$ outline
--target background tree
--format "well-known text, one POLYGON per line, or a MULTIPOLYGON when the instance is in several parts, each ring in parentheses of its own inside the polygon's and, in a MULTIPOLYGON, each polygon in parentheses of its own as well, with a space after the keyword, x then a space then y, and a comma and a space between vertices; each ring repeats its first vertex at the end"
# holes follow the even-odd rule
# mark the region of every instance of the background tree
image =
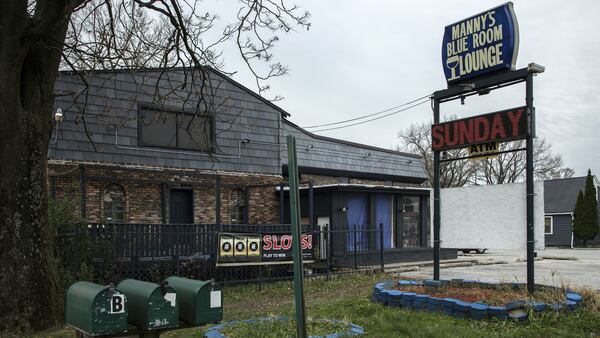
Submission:
POLYGON ((580 191, 576 205, 573 229, 577 237, 583 240, 584 247, 587 247, 587 241, 595 238, 599 231, 598 216, 598 209, 597 211, 598 204, 596 194, 596 189, 594 185, 592 173, 588 168, 585 187, 585 193, 580 191))
MULTIPOLYGON (((524 181, 525 177, 526 165, 525 151, 516 151, 514 152, 500 154, 496 157, 479 160, 478 163, 477 173, 475 181, 479 184, 504 184, 524 181)), ((552 146, 543 138, 534 138, 534 179, 544 180, 554 178, 561 178, 570 177, 574 174, 574 170, 565 166, 561 156, 552 152, 552 146)), ((501 143, 500 150, 503 151, 508 150, 525 149, 525 141, 501 143)))
MULTIPOLYGON (((71 95, 78 108, 78 117, 87 133, 86 118, 90 118, 87 106, 87 96, 90 87, 86 75, 91 70, 136 70, 152 67, 160 67, 164 74, 175 68, 183 68, 183 79, 175 84, 178 90, 184 89, 191 94, 180 98, 182 108, 193 109, 195 116, 203 116, 216 109, 209 101, 214 88, 210 80, 208 66, 228 74, 234 73, 224 67, 223 52, 234 50, 255 77, 259 93, 268 89, 267 79, 285 74, 288 68, 273 60, 272 50, 278 40, 277 32, 288 32, 296 27, 309 28, 309 14, 279 1, 263 0, 241 0, 234 20, 219 27, 218 15, 210 11, 205 2, 197 0, 0 0, 0 149, 2 164, 0 168, 0 283, 0 331, 12 328, 25 329, 42 329, 54 324, 60 316, 59 288, 54 257, 53 230, 48 224, 46 175, 48 146, 52 132, 52 112, 55 95, 71 95), (77 93, 55 93, 54 88, 59 69, 69 69, 79 76, 85 88, 77 93), (192 95, 201 98, 190 105, 192 95)), ((160 103, 168 93, 157 90, 153 92, 146 87, 155 102, 160 103)), ((155 82, 170 80, 159 75, 155 82)))
MULTIPOLYGON (((446 162, 441 162, 440 184, 442 188, 455 187, 471 184, 500 184, 524 181, 526 164, 524 151, 500 154, 496 157, 474 161, 462 160, 446 162)), ((431 149, 431 123, 417 123, 398 133, 400 144, 397 149, 422 155, 422 160, 429 177, 429 182, 433 182, 433 153, 431 149)), ((535 138, 534 143, 534 175, 536 179, 544 180, 545 179, 570 177, 574 174, 574 170, 565 166, 561 156, 552 152, 552 146, 542 138, 535 138)), ((467 156, 467 151, 463 149, 442 152, 442 158, 457 158, 467 156)), ((500 150, 522 149, 525 145, 524 141, 501 143, 500 150)), ((457 117, 451 116, 444 120, 453 120, 457 117)))
MULTIPOLYGON (((410 125, 407 129, 397 133, 401 143, 396 149, 420 155, 428 176, 428 183, 431 187, 433 180, 433 153, 431 149, 431 123, 418 123, 410 125)), ((464 186, 469 183, 473 183, 477 167, 473 161, 451 161, 447 162, 442 162, 440 166, 440 186, 443 188, 464 186)), ((458 150, 451 150, 444 153, 444 157, 449 158, 466 156, 466 150, 460 149, 458 150)), ((452 116, 445 119, 450 120, 457 118, 452 116)))
MULTIPOLYGON (((582 236, 585 236, 585 229, 582 224, 582 220, 584 219, 584 214, 585 210, 584 203, 584 193, 580 190, 577 197, 574 211, 573 226, 572 224, 574 235, 578 238, 582 238, 582 236)), ((586 245, 586 241, 584 238, 584 246, 586 245)))

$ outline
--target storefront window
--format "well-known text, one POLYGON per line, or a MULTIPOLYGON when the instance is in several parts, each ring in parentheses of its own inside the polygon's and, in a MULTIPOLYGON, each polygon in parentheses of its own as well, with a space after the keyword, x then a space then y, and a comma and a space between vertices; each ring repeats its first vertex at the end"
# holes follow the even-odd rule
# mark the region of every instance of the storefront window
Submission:
POLYGON ((401 212, 402 235, 402 247, 420 247, 420 230, 421 226, 420 213, 420 198, 413 196, 405 196, 401 198, 401 207, 400 214, 401 212))

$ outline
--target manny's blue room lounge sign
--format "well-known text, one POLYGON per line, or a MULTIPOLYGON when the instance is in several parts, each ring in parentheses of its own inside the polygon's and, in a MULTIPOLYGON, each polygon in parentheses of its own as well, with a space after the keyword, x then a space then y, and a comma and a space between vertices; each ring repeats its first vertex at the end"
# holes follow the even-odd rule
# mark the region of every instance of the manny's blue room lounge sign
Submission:
POLYGON ((442 51, 443 68, 448 85, 457 84, 476 77, 498 71, 514 69, 518 52, 519 37, 517 20, 513 10, 512 1, 447 26, 444 33, 442 51))

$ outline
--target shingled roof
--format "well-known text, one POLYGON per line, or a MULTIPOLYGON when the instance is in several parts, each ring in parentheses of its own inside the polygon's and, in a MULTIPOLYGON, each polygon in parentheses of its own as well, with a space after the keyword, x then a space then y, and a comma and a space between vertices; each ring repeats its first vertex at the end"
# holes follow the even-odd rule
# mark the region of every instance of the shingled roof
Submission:
POLYGON ((546 214, 553 213, 570 213, 574 211, 576 201, 579 191, 583 191, 585 188, 586 176, 581 177, 577 177, 558 179, 548 180, 544 181, 544 208, 546 214))

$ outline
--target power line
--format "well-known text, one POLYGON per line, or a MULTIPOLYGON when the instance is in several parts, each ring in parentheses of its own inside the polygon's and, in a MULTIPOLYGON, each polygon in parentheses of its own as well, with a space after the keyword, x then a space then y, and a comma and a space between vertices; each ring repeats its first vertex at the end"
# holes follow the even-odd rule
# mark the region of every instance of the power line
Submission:
MULTIPOLYGON (((429 102, 429 100, 425 100, 421 102, 420 102, 399 110, 380 116, 367 120, 354 123, 342 126, 311 131, 311 132, 315 133, 332 130, 340 129, 358 125, 370 122, 377 120, 396 114, 413 108, 418 106, 429 102)), ((429 97, 428 95, 427 98, 429 97)))
POLYGON ((397 106, 393 107, 380 111, 366 115, 346 120, 330 123, 320 125, 308 126, 302 128, 308 129, 313 128, 317 128, 335 125, 341 124, 358 120, 370 117, 391 111, 396 109, 413 103, 423 99, 426 98, 430 97, 430 94, 429 94, 410 101, 397 106))

